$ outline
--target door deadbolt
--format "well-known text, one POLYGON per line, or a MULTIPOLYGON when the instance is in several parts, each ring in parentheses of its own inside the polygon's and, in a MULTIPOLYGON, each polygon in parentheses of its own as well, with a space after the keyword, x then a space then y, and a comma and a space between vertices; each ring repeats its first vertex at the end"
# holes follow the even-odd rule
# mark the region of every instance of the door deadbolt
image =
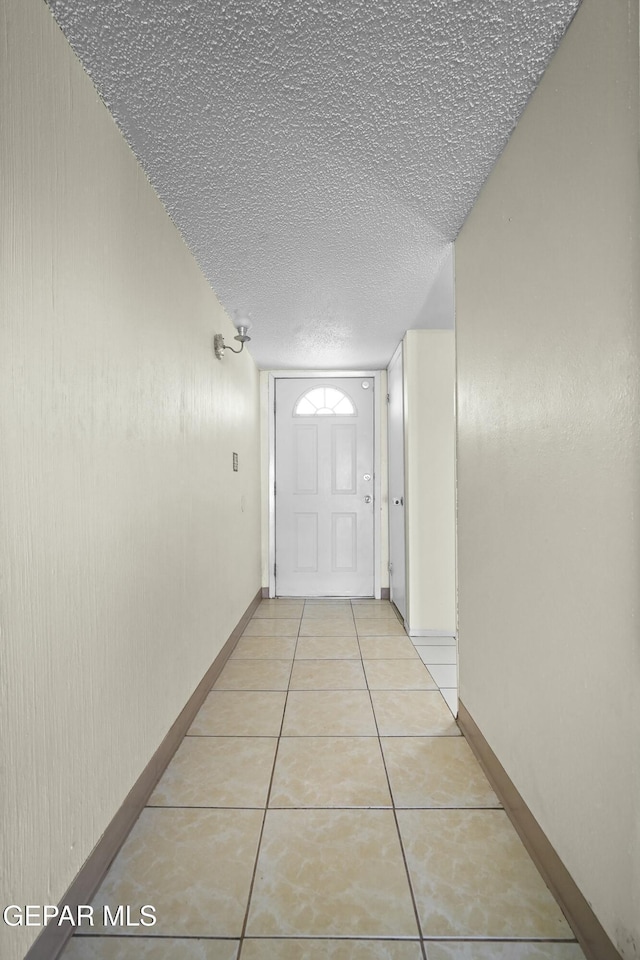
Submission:
POLYGON ((365 474, 362 478, 366 481, 370 481, 371 479, 371 475, 369 474, 365 474))
POLYGON ((372 497, 369 495, 368 495, 364 497, 364 501, 365 503, 369 503, 372 501, 372 497))
POLYGON ((396 505, 404 505, 404 499, 405 498, 402 497, 398 498, 393 498, 393 504, 396 505))

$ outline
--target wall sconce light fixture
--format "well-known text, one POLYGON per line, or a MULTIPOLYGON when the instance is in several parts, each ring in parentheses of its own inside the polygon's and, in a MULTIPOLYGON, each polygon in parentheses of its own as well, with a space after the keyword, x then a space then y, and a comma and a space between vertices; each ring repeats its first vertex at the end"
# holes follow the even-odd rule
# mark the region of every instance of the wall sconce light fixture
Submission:
POLYGON ((249 327, 247 323, 241 321, 237 326, 237 334, 234 339, 241 343, 240 349, 236 349, 224 343, 223 335, 219 334, 214 335, 214 352, 216 357, 221 360, 224 356, 225 350, 229 350, 234 353, 238 354, 242 352, 245 343, 252 339, 248 334, 249 327))

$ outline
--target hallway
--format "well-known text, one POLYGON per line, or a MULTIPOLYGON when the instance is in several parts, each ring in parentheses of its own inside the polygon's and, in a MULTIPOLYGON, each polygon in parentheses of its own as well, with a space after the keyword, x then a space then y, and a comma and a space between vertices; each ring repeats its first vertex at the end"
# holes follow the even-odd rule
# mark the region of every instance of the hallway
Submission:
MULTIPOLYGON (((387 601, 262 601, 94 899, 97 918, 103 905, 155 906, 157 924, 101 937, 98 926, 72 939, 63 960, 263 960, 580 960, 583 955, 563 917, 525 851, 455 723, 450 710, 423 662, 430 656, 423 638, 419 654, 387 601)), ((448 659, 438 639, 435 659, 448 659)))

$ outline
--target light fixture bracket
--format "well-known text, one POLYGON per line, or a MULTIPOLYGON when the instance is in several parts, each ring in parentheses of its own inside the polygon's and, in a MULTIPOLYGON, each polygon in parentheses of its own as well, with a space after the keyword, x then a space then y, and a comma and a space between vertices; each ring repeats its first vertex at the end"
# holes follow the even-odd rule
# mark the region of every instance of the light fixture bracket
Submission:
POLYGON ((252 340, 248 333, 248 325, 240 323, 237 327, 237 334, 234 339, 240 342, 240 349, 235 349, 229 345, 225 344, 223 335, 219 334, 214 334, 214 351, 215 355, 220 361, 224 358, 225 350, 229 350, 233 353, 238 354, 242 352, 245 342, 252 340))

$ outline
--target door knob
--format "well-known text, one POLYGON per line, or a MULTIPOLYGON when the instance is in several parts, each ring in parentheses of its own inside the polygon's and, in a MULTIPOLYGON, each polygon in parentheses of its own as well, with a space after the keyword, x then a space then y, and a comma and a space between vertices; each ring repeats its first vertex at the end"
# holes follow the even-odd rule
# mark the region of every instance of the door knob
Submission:
POLYGON ((372 497, 369 495, 368 495, 364 497, 364 501, 365 503, 369 503, 372 501, 372 497))

